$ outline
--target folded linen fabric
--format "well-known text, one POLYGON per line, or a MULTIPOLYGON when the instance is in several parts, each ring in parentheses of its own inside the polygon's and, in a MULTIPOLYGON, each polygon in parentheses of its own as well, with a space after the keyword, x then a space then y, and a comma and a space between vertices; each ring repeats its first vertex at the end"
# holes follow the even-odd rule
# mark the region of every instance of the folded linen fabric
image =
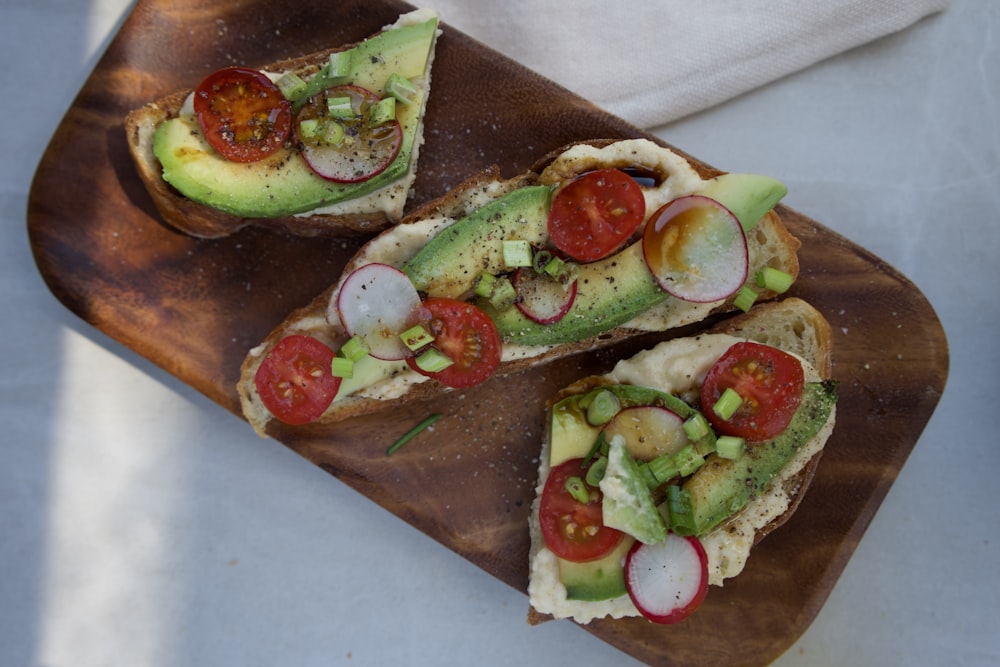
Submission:
POLYGON ((603 0, 438 0, 434 5, 445 22, 624 119, 648 129, 707 108, 857 46, 905 28, 947 6, 949 0, 651 0, 640 2, 610 2, 603 0))

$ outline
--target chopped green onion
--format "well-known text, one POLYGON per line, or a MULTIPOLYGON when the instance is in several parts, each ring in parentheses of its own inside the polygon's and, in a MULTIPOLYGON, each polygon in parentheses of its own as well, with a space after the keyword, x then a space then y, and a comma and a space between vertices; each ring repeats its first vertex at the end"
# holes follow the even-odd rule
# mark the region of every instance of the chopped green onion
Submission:
POLYGON ((396 99, 393 97, 386 97, 369 107, 367 119, 369 127, 377 127, 387 123, 395 119, 395 107, 396 99))
POLYGON ((307 84, 297 73, 291 71, 283 73, 277 80, 276 84, 284 96, 288 100, 294 100, 300 95, 305 92, 307 84))
POLYGON ((732 460, 737 459, 743 453, 746 441, 742 438, 734 436, 721 436, 717 439, 716 446, 716 452, 719 457, 732 460))
POLYGON ((488 298, 492 295, 497 282, 497 277, 492 274, 483 271, 477 278, 474 284, 474 291, 477 296, 488 298))
POLYGON ((323 141, 330 145, 336 146, 341 144, 345 137, 345 129, 340 123, 333 120, 323 123, 323 130, 324 132, 323 141))
POLYGON ((572 476, 567 478, 564 485, 567 492, 578 502, 582 504, 587 504, 589 501, 589 493, 583 480, 576 476, 572 476))
POLYGON ((603 431, 600 431, 595 441, 587 455, 584 459, 583 467, 586 467, 596 457, 607 456, 609 449, 609 445, 606 439, 603 431))
POLYGON ((306 82, 306 86, 296 94, 292 100, 297 110, 305 101, 326 89, 347 83, 350 79, 351 69, 352 50, 331 53, 328 60, 319 71, 306 82))
POLYGON ((740 407, 743 401, 737 392, 731 388, 726 388, 713 407, 713 412, 724 420, 730 419, 740 407))
POLYGON ((744 284, 738 291, 733 301, 733 305, 744 312, 748 312, 759 296, 757 292, 744 284))
POLYGON ((400 337, 405 346, 412 351, 418 350, 428 345, 434 341, 434 336, 422 324, 418 324, 403 332, 400 337))
POLYGON ((319 120, 315 118, 302 120, 299 124, 299 132, 302 137, 309 138, 316 136, 319 130, 319 120))
POLYGON ((696 441, 706 437, 711 431, 710 425, 705 417, 699 412, 694 412, 683 424, 683 428, 689 440, 696 441))
POLYGON ((436 373, 444 370, 453 364, 452 360, 448 358, 445 354, 435 348, 431 347, 420 354, 415 358, 415 363, 419 369, 429 373, 436 373))
POLYGON ((680 486, 670 484, 667 488, 666 500, 667 512, 671 531, 679 535, 693 535, 695 531, 695 523, 690 492, 680 486))
POLYGON ((345 96, 333 97, 327 99, 327 112, 330 117, 341 119, 353 118, 355 114, 350 97, 345 96))
POLYGON ((498 278, 492 293, 489 298, 489 301, 494 308, 501 312, 505 311, 512 307, 515 303, 518 295, 509 278, 505 276, 498 278))
POLYGON ((553 259, 551 252, 544 250, 540 250, 533 255, 532 262, 532 266, 536 273, 540 274, 544 272, 546 267, 553 259))
POLYGON ((608 458, 605 456, 601 456, 594 461, 587 470, 585 480, 587 484, 593 487, 597 487, 603 478, 607 468, 608 462, 608 458))
POLYGON ((386 454, 390 456, 421 432, 429 427, 444 415, 435 413, 426 418, 402 436, 392 445, 387 449, 386 454))
POLYGON ((758 287, 775 292, 780 294, 786 292, 794 282, 794 278, 791 274, 772 267, 765 267, 755 274, 755 280, 758 287))
POLYGON ((600 426, 607 423, 620 411, 621 407, 619 399, 612 391, 606 390, 600 390, 595 394, 587 407, 586 418, 589 424, 596 426, 600 426))
POLYGON ((385 85, 385 93, 402 103, 407 104, 411 102, 417 91, 416 86, 407 78, 399 74, 394 72, 388 78, 385 85))
POLYGON ((502 244, 504 264, 508 268, 514 268, 532 266, 532 249, 529 241, 525 240, 516 239, 514 240, 504 240, 502 244))
POLYGON ((549 261, 542 268, 543 272, 555 279, 561 279, 566 269, 567 265, 565 261, 558 257, 551 257, 549 261))
POLYGON ((332 361, 331 366, 331 375, 345 379, 349 379, 353 377, 353 373, 354 361, 348 358, 339 356, 335 356, 332 361))
POLYGON ((355 335, 341 346, 340 352, 344 357, 352 361, 357 361, 370 353, 370 349, 368 345, 362 337, 355 335))
POLYGON ((677 461, 678 473, 683 477, 691 475, 704 464, 704 457, 700 455, 694 445, 689 444, 684 447, 674 455, 677 461))

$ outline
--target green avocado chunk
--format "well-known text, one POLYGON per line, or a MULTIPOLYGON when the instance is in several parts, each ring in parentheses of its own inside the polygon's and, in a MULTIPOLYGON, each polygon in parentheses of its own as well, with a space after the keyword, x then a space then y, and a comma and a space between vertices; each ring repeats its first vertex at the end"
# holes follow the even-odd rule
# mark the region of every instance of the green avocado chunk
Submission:
POLYGON ((417 289, 436 297, 461 298, 471 292, 478 277, 483 273, 497 274, 504 273, 503 240, 523 240, 535 245, 542 245, 547 237, 547 220, 551 189, 546 186, 530 186, 517 189, 489 203, 447 227, 437 234, 414 256, 402 267, 417 289))
POLYGON ((624 439, 619 436, 611 439, 607 467, 600 485, 603 496, 602 505, 603 521, 605 525, 622 531, 647 544, 657 543, 666 539, 668 529, 663 517, 659 512, 653 499, 652 494, 634 459, 624 444, 624 439))
POLYGON ((618 546, 600 559, 581 563, 558 559, 559 577, 567 592, 567 600, 597 601, 617 598, 627 593, 623 565, 626 555, 634 543, 634 539, 626 535, 618 546))
POLYGON ((806 384, 802 401, 789 426, 782 434, 772 440, 751 444, 740 458, 730 460, 711 455, 704 465, 685 482, 682 488, 683 505, 690 503, 683 516, 670 516, 671 529, 681 535, 700 535, 718 525, 744 506, 753 498, 760 494, 801 447, 818 433, 829 417, 836 401, 836 384, 831 381, 806 384))
MULTIPOLYGON (((339 183, 326 180, 316 175, 292 148, 284 148, 260 161, 249 163, 231 162, 222 157, 206 143, 195 117, 185 115, 165 121, 158 127, 153 139, 153 151, 162 166, 164 180, 189 199, 236 216, 255 218, 268 218, 308 212, 322 207, 369 194, 399 179, 408 173, 427 88, 421 86, 410 103, 397 105, 397 118, 403 130, 403 141, 397 157, 383 172, 368 180, 357 183, 339 183)), ((369 38, 352 49, 350 81, 381 95, 388 77, 395 73, 412 80, 423 78, 436 37, 438 20, 434 18, 423 23, 401 26, 369 38)))

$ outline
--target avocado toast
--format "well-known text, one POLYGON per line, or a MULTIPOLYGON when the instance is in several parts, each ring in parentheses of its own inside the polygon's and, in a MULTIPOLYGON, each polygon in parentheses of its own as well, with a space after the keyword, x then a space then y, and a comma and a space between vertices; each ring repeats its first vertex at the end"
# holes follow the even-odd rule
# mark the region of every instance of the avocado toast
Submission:
POLYGON ((340 279, 311 303, 287 316, 245 359, 238 388, 245 417, 262 436, 273 419, 292 424, 330 422, 437 395, 570 354, 611 344, 641 333, 666 331, 701 321, 713 313, 748 307, 785 289, 798 274, 798 241, 786 231, 773 207, 785 193, 784 185, 763 175, 709 173, 669 149, 645 139, 596 141, 574 144, 543 158, 534 169, 506 180, 494 170, 473 177, 447 195, 428 204, 366 243, 346 266, 340 279), (601 200, 614 202, 604 217, 585 201, 560 224, 555 210, 580 197, 578 185, 610 195, 601 200), (690 273, 709 276, 702 284, 679 280, 660 266, 664 254, 681 256, 690 273), (638 209, 635 225, 606 231, 604 222, 638 209), (583 236, 601 241, 601 254, 572 244, 583 236), (763 273, 782 275, 784 284, 758 281, 763 273), (626 207, 619 187, 639 196, 626 207), (573 232, 557 242, 559 224, 573 232), (573 229, 580 222, 594 233, 573 229))
POLYGON ((432 10, 420 9, 406 14, 362 42, 270 64, 258 69, 227 67, 209 75, 193 90, 178 91, 130 112, 125 120, 128 146, 139 174, 163 219, 171 226, 194 237, 211 238, 226 236, 251 223, 304 236, 370 234, 400 220, 416 173, 438 30, 438 17, 432 10))
POLYGON ((677 623, 696 611, 710 584, 719 586, 742 571, 753 545, 788 519, 805 493, 835 421, 836 386, 827 380, 831 369, 831 334, 825 318, 804 300, 793 298, 757 305, 747 314, 726 319, 699 336, 669 340, 618 363, 609 374, 581 379, 554 396, 549 405, 550 424, 541 451, 536 496, 529 521, 530 548, 529 622, 568 617, 584 624, 601 617, 643 616, 657 623, 677 623), (742 406, 729 414, 721 406, 724 385, 742 394, 742 406), (687 581, 689 589, 664 592, 653 573, 687 581), (577 501, 566 499, 570 482, 577 484, 577 501), (651 554, 640 567, 633 565, 642 553, 651 554))

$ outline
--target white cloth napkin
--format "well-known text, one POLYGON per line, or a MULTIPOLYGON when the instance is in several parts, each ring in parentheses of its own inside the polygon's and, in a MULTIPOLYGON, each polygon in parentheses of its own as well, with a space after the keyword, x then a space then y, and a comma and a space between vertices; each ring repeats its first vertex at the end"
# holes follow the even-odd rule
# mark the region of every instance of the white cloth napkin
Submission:
POLYGON ((928 15, 944 9, 950 0, 618 0, 431 0, 443 21, 637 126, 651 128, 707 108, 844 51, 902 29, 928 15))

